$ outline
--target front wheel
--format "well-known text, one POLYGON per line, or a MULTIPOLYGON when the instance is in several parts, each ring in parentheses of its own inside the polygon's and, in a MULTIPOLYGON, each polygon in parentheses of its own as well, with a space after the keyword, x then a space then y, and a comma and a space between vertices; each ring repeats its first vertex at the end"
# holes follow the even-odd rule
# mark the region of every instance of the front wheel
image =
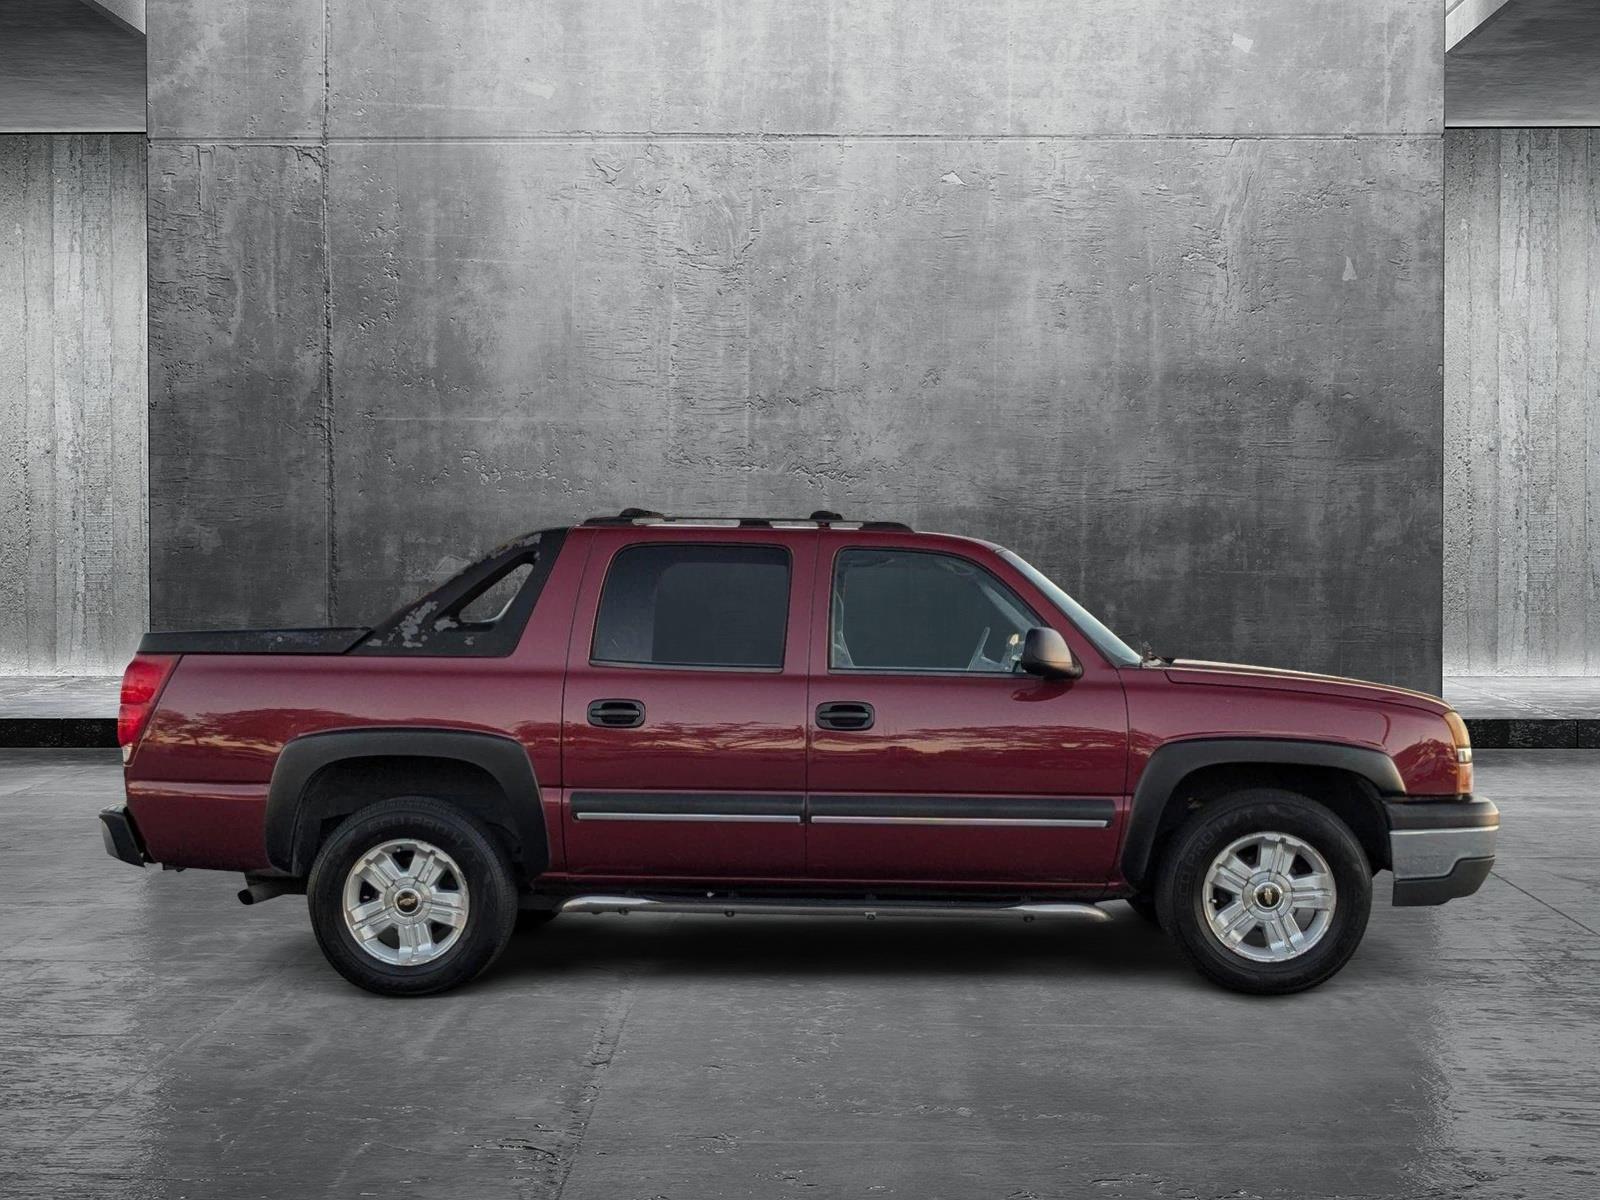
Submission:
POLYGON ((361 810, 334 831, 319 851, 309 877, 307 895, 313 929, 326 958, 346 979, 369 991, 393 995, 422 995, 442 991, 473 979, 502 952, 518 917, 516 887, 504 848, 482 824, 453 806, 428 797, 401 797, 361 810))
POLYGON ((1173 936, 1182 952, 1202 974, 1230 989, 1256 994, 1283 994, 1311 988, 1336 973, 1352 955, 1364 933, 1371 906, 1371 871, 1362 847, 1346 825, 1325 808, 1294 792, 1256 787, 1200 807, 1177 833, 1163 862, 1156 900, 1162 926, 1173 936))

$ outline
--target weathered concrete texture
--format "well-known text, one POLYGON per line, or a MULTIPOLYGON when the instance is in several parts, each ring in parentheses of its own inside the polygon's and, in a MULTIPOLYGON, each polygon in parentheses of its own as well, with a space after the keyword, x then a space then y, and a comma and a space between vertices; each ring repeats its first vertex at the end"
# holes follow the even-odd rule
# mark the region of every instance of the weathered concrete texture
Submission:
POLYGON ((444 5, 424 0, 269 0, 229 13, 204 0, 156 0, 150 5, 151 133, 184 137, 311 136, 322 132, 324 84, 328 86, 327 133, 347 137, 672 132, 1019 134, 1075 135, 1426 132, 1441 129, 1438 0, 1390 0, 1362 5, 1320 0, 1287 11, 1248 0, 1185 7, 1160 0, 1063 6, 1055 0, 927 0, 842 4, 829 0, 707 5, 697 0, 672 0, 644 7, 627 0, 566 4, 482 0, 444 5))
POLYGON ((347 0, 328 5, 332 84, 328 131, 337 136, 455 136, 590 132, 983 133, 1086 136, 1420 132, 1440 129, 1439 0, 1396 0, 1357 4, 1320 0, 1286 10, 1254 0, 1219 0, 1199 6, 1144 0, 1062 5, 1059 0, 879 0, 873 3, 797 0, 779 4, 668 0, 642 8, 631 0, 532 5, 496 0, 441 6, 433 0, 347 0))
POLYGON ((0 876, 6 880, 11 932, 0 944, 0 1170, 10 1194, 31 1197, 519 1196, 568 1200, 814 1196, 1148 1200, 1227 1196, 1279 1200, 1487 1197, 1590 1200, 1600 1124, 1591 1086, 1600 1057, 1600 906, 1591 871, 1600 843, 1592 808, 1593 752, 1482 755, 1478 779, 1507 815, 1496 872, 1478 896, 1433 910, 1375 906, 1363 946, 1339 977, 1307 995, 1267 1001, 1220 992, 1189 972, 1168 942, 1121 905, 1100 925, 568 916, 517 937, 493 971, 468 989, 430 1000, 394 1002, 355 991, 321 961, 298 897, 239 907, 236 876, 134 870, 103 855, 93 815, 121 791, 116 753, 0 753, 0 876))
POLYGON ((139 135, 0 136, 0 510, 0 674, 91 674, 120 671, 146 623, 147 605, 144 145, 139 135))
POLYGON ((332 147, 337 621, 369 616, 417 590, 462 551, 462 513, 488 536, 538 518, 611 510, 640 498, 681 511, 806 511, 823 504, 996 537, 1032 557, 1129 634, 1184 653, 1252 657, 1436 684, 1438 500, 1419 482, 1438 475, 1439 158, 1434 139, 893 143, 515 145, 375 143, 332 147))
POLYGON ((150 6, 156 316, 152 368, 161 460, 155 489, 157 624, 370 618, 509 532, 637 502, 697 511, 845 509, 1004 538, 1039 559, 1132 636, 1188 653, 1260 659, 1438 687, 1441 156, 1438 0, 1300 6, 1127 4, 733 5, 370 4, 305 0, 241 10, 162 0, 150 6))
POLYGON ((1512 0, 1497 9, 1463 41, 1453 47, 1445 61, 1447 123, 1452 126, 1600 126, 1600 87, 1596 81, 1600 52, 1600 7, 1589 0, 1512 0))
POLYGON ((322 133, 325 98, 325 0, 252 0, 247 4, 219 6, 210 0, 148 0, 146 18, 149 79, 149 132, 153 138, 186 136, 269 137, 311 137, 322 133))
POLYGON ((145 45, 139 34, 79 0, 0 0, 0 133, 136 132, 145 130, 145 45))
POLYGON ((327 492, 325 276, 322 249, 322 151, 310 148, 201 146, 154 142, 149 163, 151 386, 150 395, 151 489, 153 620, 164 629, 209 623, 262 624, 321 621, 327 606, 327 492))
POLYGON ((1447 137, 1446 502, 1446 671, 1455 674, 1600 674, 1600 134, 1586 130, 1452 130, 1447 137))

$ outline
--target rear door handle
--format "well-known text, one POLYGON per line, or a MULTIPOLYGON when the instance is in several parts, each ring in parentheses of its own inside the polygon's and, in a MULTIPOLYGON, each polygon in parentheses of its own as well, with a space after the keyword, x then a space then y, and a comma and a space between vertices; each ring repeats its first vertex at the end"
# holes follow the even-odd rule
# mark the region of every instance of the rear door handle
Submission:
POLYGON ((842 701, 821 703, 816 710, 816 724, 823 729, 852 732, 870 730, 874 724, 875 714, 872 705, 864 702, 842 701))
POLYGON ((645 707, 642 702, 630 699, 600 699, 590 703, 587 710, 588 721, 591 725, 608 728, 636 728, 643 725, 645 718, 645 707))

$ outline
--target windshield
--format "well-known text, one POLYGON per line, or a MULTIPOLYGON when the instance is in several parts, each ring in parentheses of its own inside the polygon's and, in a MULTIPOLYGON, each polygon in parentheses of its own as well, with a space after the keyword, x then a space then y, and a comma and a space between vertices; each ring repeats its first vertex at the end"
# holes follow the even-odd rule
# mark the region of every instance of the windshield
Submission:
POLYGON ((1000 550, 1001 555, 1007 562, 1025 575, 1095 646, 1113 665, 1121 667, 1137 666, 1141 661, 1141 656, 1125 644, 1120 638, 1049 578, 1022 558, 1009 550, 1000 550))

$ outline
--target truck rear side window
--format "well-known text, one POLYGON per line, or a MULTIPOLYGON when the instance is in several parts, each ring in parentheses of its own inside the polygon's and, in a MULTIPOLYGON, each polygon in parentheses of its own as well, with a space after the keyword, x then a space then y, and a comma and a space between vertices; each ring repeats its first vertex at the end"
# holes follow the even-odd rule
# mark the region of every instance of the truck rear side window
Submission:
POLYGON ((782 669, 790 587, 789 553, 778 546, 636 545, 620 551, 611 563, 602 592, 591 651, 591 662, 681 667, 782 669))
POLYGON ((350 653, 384 656, 454 656, 505 657, 515 651, 566 537, 566 529, 531 532, 504 544, 380 623, 350 653))

